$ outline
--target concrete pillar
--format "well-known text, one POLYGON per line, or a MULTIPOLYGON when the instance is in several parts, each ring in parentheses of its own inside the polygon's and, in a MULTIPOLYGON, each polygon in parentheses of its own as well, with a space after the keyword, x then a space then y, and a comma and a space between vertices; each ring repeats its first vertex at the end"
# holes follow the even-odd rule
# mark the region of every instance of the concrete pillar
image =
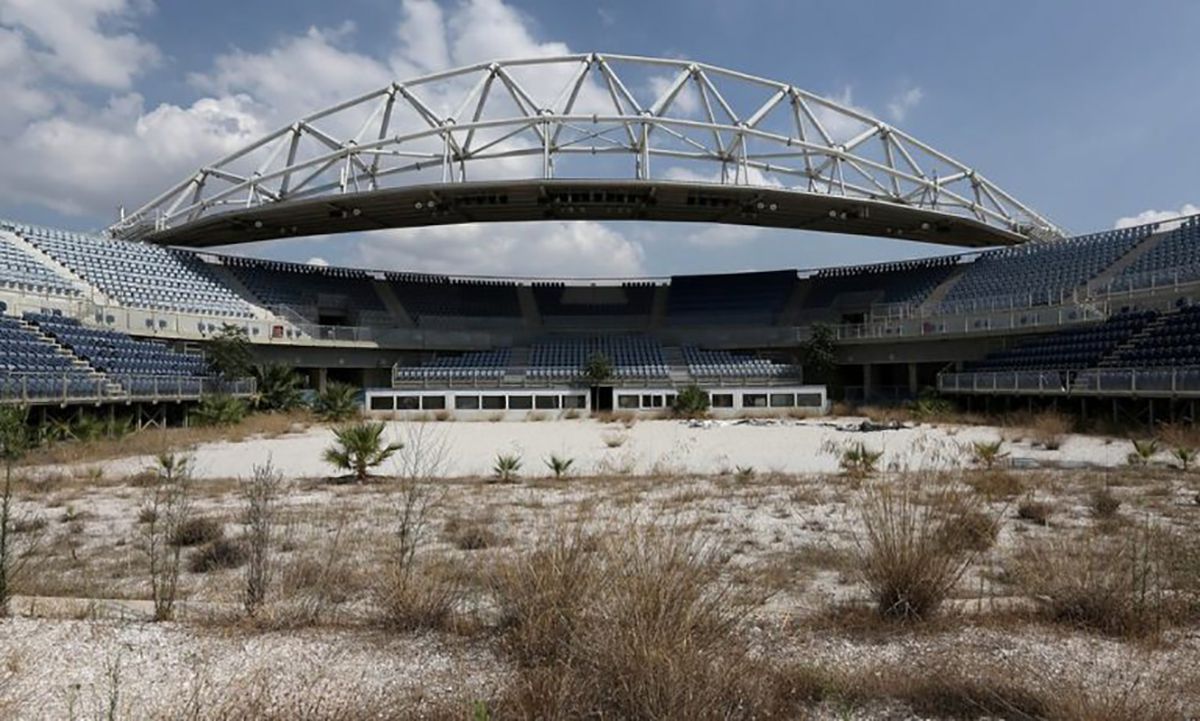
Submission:
POLYGON ((873 376, 873 366, 870 364, 863 364, 863 401, 869 401, 873 391, 872 374, 873 376))
POLYGON ((910 395, 915 396, 920 392, 919 381, 918 364, 914 362, 910 362, 908 365, 908 387, 910 395))
POLYGON ((327 380, 327 368, 322 367, 315 369, 315 388, 318 393, 322 393, 326 390, 327 380))

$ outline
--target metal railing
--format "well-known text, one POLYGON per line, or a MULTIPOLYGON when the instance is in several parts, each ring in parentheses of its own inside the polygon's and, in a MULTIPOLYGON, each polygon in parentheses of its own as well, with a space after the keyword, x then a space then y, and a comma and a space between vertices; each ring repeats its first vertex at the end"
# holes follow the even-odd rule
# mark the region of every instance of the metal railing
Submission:
POLYGON ((1178 291, 1200 285, 1200 266, 1176 269, 1149 271, 1127 275, 1121 275, 1098 282, 1090 281, 1078 288, 1002 295, 956 301, 944 301, 930 305, 908 302, 872 305, 870 313, 871 320, 897 320, 935 318, 967 314, 1013 311, 1026 311, 1049 306, 1080 305, 1098 301, 1152 294, 1168 290, 1178 291))
POLYGON ((1014 371, 943 373, 938 376, 938 388, 941 392, 956 393, 1047 395, 1136 396, 1200 396, 1200 367, 1151 369, 1104 368, 1076 370, 1032 371, 1014 371))
MULTIPOLYGON (((431 374, 416 377, 399 374, 393 369, 393 387, 399 389, 537 388, 567 385, 583 387, 594 385, 581 374, 563 375, 529 376, 524 368, 499 376, 481 373, 470 373, 451 376, 431 374)), ((798 371, 777 376, 721 375, 693 374, 687 383, 696 382, 707 386, 726 387, 766 387, 794 385, 801 380, 798 371)), ((611 378, 597 384, 619 388, 630 387, 643 387, 648 383, 675 385, 668 374, 656 375, 638 374, 611 378)))
POLYGON ((49 404, 92 403, 122 401, 168 402, 173 401, 196 400, 206 395, 225 394, 247 398, 255 393, 257 387, 253 379, 228 380, 178 376, 111 374, 94 377, 85 377, 76 372, 62 374, 7 372, 0 376, 0 403, 49 404))

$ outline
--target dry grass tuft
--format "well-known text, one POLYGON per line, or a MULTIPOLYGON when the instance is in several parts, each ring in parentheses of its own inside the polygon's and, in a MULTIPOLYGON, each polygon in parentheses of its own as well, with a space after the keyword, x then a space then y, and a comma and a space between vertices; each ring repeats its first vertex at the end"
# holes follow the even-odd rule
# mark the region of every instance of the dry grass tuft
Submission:
POLYGON ((176 526, 170 540, 171 545, 182 547, 196 546, 214 541, 223 536, 224 530, 221 523, 213 519, 205 517, 193 517, 185 520, 176 526))
POLYGON ((1187 544, 1150 526, 1135 528, 1121 538, 1090 533, 1071 537, 1046 539, 1026 544, 1010 563, 1009 573, 1016 586, 1038 603, 1044 616, 1053 622, 1121 637, 1139 637, 1153 634, 1167 626, 1185 619, 1194 619, 1198 598, 1187 544))
POLYGON ((443 527, 443 539, 459 550, 468 551, 481 550, 494 547, 501 544, 501 539, 490 527, 495 519, 472 519, 468 520, 457 517, 452 517, 446 521, 443 527))
POLYGON ((1116 518, 1121 502, 1109 487, 1104 487, 1091 492, 1089 499, 1089 509, 1093 518, 1103 521, 1107 521, 1116 518))
POLYGON ((1036 525, 1045 526, 1049 525, 1049 521, 1055 510, 1053 504, 1044 501, 1040 501, 1031 497, 1024 500, 1018 505, 1017 512, 1017 517, 1036 525))
MULTIPOLYGON (((879 616, 890 619, 911 620, 928 618, 935 614, 979 552, 967 546, 967 539, 956 534, 952 543, 947 543, 947 528, 964 524, 967 519, 985 517, 974 495, 963 493, 935 480, 926 491, 920 478, 906 477, 893 482, 872 484, 863 490, 858 509, 863 531, 856 539, 861 579, 868 588, 879 616)), ((979 538, 971 542, 979 546, 979 538)))
POLYGON ((199 549, 192 555, 189 566, 189 570, 194 573, 205 573, 216 570, 237 568, 243 565, 247 559, 247 550, 244 542, 223 538, 217 538, 199 549))
POLYGON ((1020 495, 1024 490, 1024 484, 1016 474, 1001 470, 991 469, 964 475, 964 482, 989 500, 1010 499, 1020 495))
POLYGON ((719 550, 689 532, 628 529, 607 534, 603 545, 577 534, 562 534, 498 574, 494 588, 503 616, 504 644, 521 668, 515 682, 498 702, 499 715, 532 718, 745 719, 772 717, 777 699, 769 674, 751 656, 738 628, 749 607, 722 578, 719 550))
POLYGON ((1067 434, 1073 430, 1073 422, 1071 418, 1055 411, 1044 411, 1033 416, 1029 421, 1028 434, 1032 441, 1048 450, 1057 450, 1062 446, 1067 434))

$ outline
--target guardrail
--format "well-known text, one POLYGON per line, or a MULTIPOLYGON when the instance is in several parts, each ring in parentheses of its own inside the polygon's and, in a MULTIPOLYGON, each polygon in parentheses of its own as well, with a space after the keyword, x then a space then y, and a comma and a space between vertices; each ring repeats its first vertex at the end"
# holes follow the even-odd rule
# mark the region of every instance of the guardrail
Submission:
POLYGON ((938 376, 938 390, 947 393, 1002 394, 1012 395, 1143 396, 1200 397, 1200 367, 1153 369, 1125 369, 1109 368, 1070 370, 943 373, 938 376))
POLYGON ((206 395, 225 394, 247 398, 256 392, 256 382, 252 379, 229 381, 219 379, 172 376, 110 374, 99 378, 82 378, 77 374, 50 374, 7 372, 0 379, 0 403, 43 404, 74 404, 112 402, 164 402, 197 400, 206 395))
MULTIPOLYGON (((481 374, 453 377, 401 378, 393 372, 393 389, 419 389, 528 388, 533 389, 569 385, 583 387, 594 385, 580 376, 530 377, 521 372, 518 380, 509 380, 505 377, 487 376, 481 374)), ((754 376, 694 376, 694 382, 708 386, 725 387, 768 387, 794 385, 799 381, 799 373, 774 377, 754 376)), ((608 379, 598 384, 617 388, 642 387, 649 383, 674 385, 668 375, 641 375, 608 379)))
POLYGON ((1027 311, 1050 306, 1079 305, 1159 293, 1163 291, 1181 291, 1187 289, 1200 288, 1200 268, 1190 268, 1150 271, 1111 278, 1101 282, 1088 281, 1083 287, 1065 290, 1015 294, 940 303, 930 306, 920 303, 903 303, 879 304, 871 307, 870 316, 872 320, 890 321, 910 319, 940 318, 957 315, 1015 311, 1027 311))

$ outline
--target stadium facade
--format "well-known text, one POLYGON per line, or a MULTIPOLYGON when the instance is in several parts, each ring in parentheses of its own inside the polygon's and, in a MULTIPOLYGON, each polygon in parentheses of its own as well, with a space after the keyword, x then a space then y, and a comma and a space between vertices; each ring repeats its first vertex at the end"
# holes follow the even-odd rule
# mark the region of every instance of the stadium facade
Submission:
POLYGON ((363 386, 368 410, 391 414, 521 415, 667 408, 685 385, 708 390, 715 412, 821 412, 832 398, 873 401, 911 397, 929 387, 973 405, 1056 404, 1141 418, 1190 417, 1200 389, 1200 315, 1191 303, 1200 287, 1200 217, 1071 237, 975 171, 887 124, 788 85, 692 62, 591 54, 483 64, 400 83, 311 115, 194 173, 98 236, 0 220, 0 361, 5 365, 2 400, 51 406, 100 405, 183 406, 213 392, 252 392, 209 376, 203 344, 228 325, 243 329, 259 360, 286 362, 306 372, 316 387, 333 378, 363 386), (845 232, 995 249, 869 266, 613 280, 490 278, 292 264, 203 251, 204 247, 307 234, 529 219, 685 220, 845 232), (802 349, 820 325, 834 330, 837 365, 818 376, 804 367, 802 349), (651 71, 673 80, 643 99, 636 91, 651 71), (598 356, 609 360, 611 373, 599 380, 584 371, 598 356))

